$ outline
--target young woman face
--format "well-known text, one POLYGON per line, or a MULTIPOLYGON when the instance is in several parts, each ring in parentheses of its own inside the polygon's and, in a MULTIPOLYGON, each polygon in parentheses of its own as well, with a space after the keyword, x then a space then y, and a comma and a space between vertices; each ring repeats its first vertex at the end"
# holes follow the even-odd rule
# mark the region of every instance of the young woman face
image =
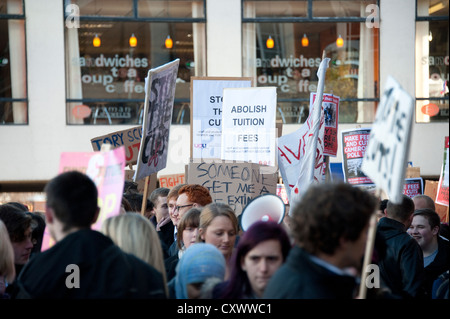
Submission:
POLYGON ((201 235, 200 236, 202 240, 215 246, 221 251, 224 256, 226 260, 230 257, 235 244, 236 236, 237 235, 231 220, 225 216, 216 216, 211 222, 209 226, 205 229, 200 230, 201 235))
POLYGON ((280 241, 273 239, 272 239, 261 242, 249 251, 241 261, 241 267, 246 273, 253 291, 258 297, 262 297, 264 290, 275 271, 282 265, 283 261, 282 251, 280 241))
POLYGON ((198 227, 187 226, 183 231, 182 236, 183 243, 186 249, 192 244, 196 242, 196 238, 198 233, 198 227))

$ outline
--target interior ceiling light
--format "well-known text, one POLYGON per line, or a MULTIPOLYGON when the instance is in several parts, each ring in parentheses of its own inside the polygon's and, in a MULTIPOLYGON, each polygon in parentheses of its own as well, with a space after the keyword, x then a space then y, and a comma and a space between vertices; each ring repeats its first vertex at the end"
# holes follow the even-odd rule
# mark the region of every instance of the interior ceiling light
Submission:
POLYGON ((274 46, 274 41, 271 36, 269 36, 266 42, 266 47, 270 49, 272 49, 274 46))
POLYGON ((134 32, 129 39, 129 43, 130 47, 136 47, 137 43, 137 39, 134 34, 134 32))
POLYGON ((337 48, 338 46, 339 48, 343 46, 344 45, 344 41, 341 35, 340 34, 336 41, 337 48))
POLYGON ((101 43, 101 39, 99 38, 97 34, 96 34, 94 38, 93 39, 93 46, 96 47, 100 47, 101 43))
POLYGON ((308 47, 309 43, 309 40, 307 36, 305 35, 307 34, 304 34, 302 40, 301 38, 301 43, 303 47, 308 47))
POLYGON ((165 40, 165 46, 167 49, 171 49, 173 46, 173 41, 170 37, 169 34, 165 40))

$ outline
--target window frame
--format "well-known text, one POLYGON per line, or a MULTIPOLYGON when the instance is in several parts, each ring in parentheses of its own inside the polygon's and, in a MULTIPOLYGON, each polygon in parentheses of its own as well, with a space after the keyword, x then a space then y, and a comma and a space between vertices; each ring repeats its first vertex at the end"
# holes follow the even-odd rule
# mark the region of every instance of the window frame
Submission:
MULTIPOLYGON (((91 15, 79 15, 79 21, 122 22, 136 22, 159 23, 206 23, 207 18, 206 5, 206 0, 198 0, 203 2, 203 6, 204 18, 183 18, 169 17, 165 18, 149 17, 140 17, 138 9, 138 0, 133 0, 132 4, 133 8, 133 16, 113 16, 91 15)), ((145 98, 141 99, 120 99, 114 98, 110 99, 106 98, 100 98, 96 99, 92 98, 72 99, 67 97, 67 84, 66 82, 65 94, 66 100, 65 98, 66 113, 67 111, 67 103, 123 103, 145 103, 145 98)), ((91 125, 97 126, 102 125, 110 125, 112 124, 103 124, 91 123, 81 124, 69 123, 66 115, 66 125, 82 126, 91 125)), ((174 98, 174 104, 190 103, 190 98, 174 98)), ((64 20, 70 15, 65 10, 67 5, 71 4, 71 0, 64 0, 64 5, 63 9, 64 13, 64 20)), ((128 124, 117 123, 112 125, 130 125, 128 124)), ((67 53, 64 49, 65 61, 67 57, 67 53)), ((134 126, 138 124, 130 124, 134 126)), ((64 41, 66 41, 66 35, 65 37, 64 41)))
POLYGON ((27 44, 26 21, 26 16, 25 5, 24 0, 22 0, 22 14, 0 14, 0 20, 24 20, 24 28, 25 46, 24 51, 25 49, 25 81, 26 87, 25 91, 27 96, 23 98, 6 98, 0 97, 0 103, 4 103, 11 102, 11 103, 18 102, 26 103, 27 106, 26 109, 27 120, 26 123, 0 123, 0 125, 8 126, 8 125, 12 126, 29 125, 29 110, 28 87, 28 74, 27 51, 27 47, 26 42, 27 44))
MULTIPOLYGON (((254 0, 241 0, 241 15, 242 23, 312 23, 365 23, 367 19, 366 17, 319 17, 313 16, 313 0, 307 0, 307 17, 265 17, 245 18, 244 15, 245 2, 254 0)), ((349 102, 379 102, 381 98, 340 98, 340 103, 349 102)), ((277 97, 277 102, 310 102, 310 98, 281 98, 277 97)), ((376 0, 376 4, 379 8, 379 0, 376 0)), ((354 124, 363 124, 361 123, 355 122, 354 124)), ((350 124, 349 122, 344 124, 350 124)))

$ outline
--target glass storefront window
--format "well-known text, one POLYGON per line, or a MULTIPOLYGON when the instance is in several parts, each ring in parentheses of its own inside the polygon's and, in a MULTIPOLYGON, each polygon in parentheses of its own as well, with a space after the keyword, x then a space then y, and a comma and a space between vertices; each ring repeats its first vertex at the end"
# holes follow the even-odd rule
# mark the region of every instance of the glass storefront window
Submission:
MULTIPOLYGON (((175 5, 180 1, 130 1, 138 6, 132 8, 132 17, 116 19, 112 17, 98 19, 98 14, 94 17, 81 15, 85 12, 95 12, 95 7, 103 2, 98 0, 90 2, 80 9, 80 28, 66 28, 66 67, 68 76, 67 85, 67 120, 69 124, 142 124, 145 90, 145 79, 149 70, 179 58, 180 60, 173 115, 173 124, 189 124, 189 115, 190 83, 190 76, 204 76, 206 67, 204 37, 205 39, 204 23, 191 22, 193 16, 201 21, 204 19, 203 1, 183 1, 183 5, 175 5), (180 16, 183 8, 191 8, 190 17, 186 17, 186 11, 180 16), (172 42, 172 47, 167 44, 168 37, 172 42), (166 21, 175 17, 178 22, 166 21)), ((109 13, 115 12, 111 5, 120 1, 108 2, 109 13)), ((75 4, 80 3, 85 1, 74 1, 75 4)))
MULTIPOLYGON (((322 14, 332 14, 335 5, 344 2, 352 2, 352 11, 334 12, 338 17, 342 13, 357 15, 351 19, 342 18, 332 19, 310 17, 306 19, 299 18, 298 22, 280 21, 269 22, 267 18, 263 20, 249 18, 254 1, 245 1, 243 33, 244 53, 244 76, 253 76, 258 86, 277 86, 278 107, 277 118, 288 124, 302 123, 307 119, 309 112, 310 94, 317 91, 317 71, 321 61, 323 52, 331 59, 326 75, 324 93, 334 94, 340 97, 339 123, 369 123, 373 121, 379 96, 379 29, 366 27, 365 7, 374 1, 312 1, 313 8, 323 6, 322 14), (273 47, 269 47, 267 41, 269 37, 274 41, 273 47), (330 2, 334 3, 331 7, 330 2)), ((282 1, 293 5, 299 1, 282 1)))
POLYGON ((28 116, 26 62, 25 39, 25 18, 22 0, 0 0, 0 125, 9 124, 28 124, 28 116))
POLYGON ((449 76, 449 24, 448 17, 449 9, 448 2, 434 1, 418 1, 416 31, 416 122, 420 123, 437 122, 449 122, 449 88, 448 84, 449 76))

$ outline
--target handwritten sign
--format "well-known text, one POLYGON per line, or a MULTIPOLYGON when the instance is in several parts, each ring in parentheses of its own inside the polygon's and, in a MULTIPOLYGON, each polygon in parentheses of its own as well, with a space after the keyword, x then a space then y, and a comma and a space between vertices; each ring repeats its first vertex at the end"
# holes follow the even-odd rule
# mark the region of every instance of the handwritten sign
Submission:
POLYGON ((444 155, 438 187, 437 194, 435 202, 440 205, 449 206, 449 136, 446 136, 444 146, 444 155))
POLYGON ((403 194, 411 198, 415 197, 417 195, 423 194, 424 189, 423 184, 423 179, 419 177, 420 178, 409 178, 405 179, 405 182, 403 188, 403 194))
POLYGON ((176 60, 149 71, 145 101, 145 110, 141 146, 138 157, 136 172, 133 180, 136 181, 152 174, 166 167, 167 161, 169 135, 174 101, 177 74, 180 60, 176 60))
POLYGON ((103 144, 110 144, 112 147, 114 149, 121 146, 125 146, 125 157, 127 165, 131 164, 132 165, 136 164, 141 141, 142 137, 142 126, 137 126, 129 129, 118 131, 105 135, 96 137, 90 140, 94 151, 100 151, 103 144))
POLYGON ((275 165, 276 114, 276 104, 277 100, 275 87, 265 87, 263 88, 224 88, 223 93, 222 118, 222 146, 221 159, 226 160, 233 160, 249 162, 273 166, 275 165))
POLYGON ((371 128, 365 128, 361 129, 355 129, 345 130, 341 132, 342 158, 343 158, 342 167, 344 174, 344 178, 345 182, 355 185, 368 185, 373 184, 373 181, 365 175, 361 169, 362 163, 367 147, 370 135, 371 128))
POLYGON ((378 107, 375 119, 371 131, 369 141, 361 168, 373 181, 378 187, 386 192, 390 200, 395 203, 400 203, 402 199, 403 187, 411 136, 411 128, 413 123, 414 105, 414 99, 402 88, 398 82, 391 77, 388 77, 386 85, 378 107))
POLYGON ((252 86, 252 78, 212 77, 191 77, 191 101, 192 105, 191 112, 191 157, 198 159, 220 159, 221 153, 222 119, 223 88, 240 88, 252 86))
MULTIPOLYGON (((98 205, 100 209, 99 215, 97 221, 90 227, 95 230, 100 230, 104 220, 108 218, 119 214, 120 212, 125 176, 125 151, 123 146, 110 151, 96 152, 67 152, 61 153, 59 169, 58 174, 70 171, 78 171, 83 173, 90 177, 97 186, 98 194, 98 205)), ((42 250, 49 249, 54 243, 46 228, 43 240, 42 250)))
POLYGON ((162 187, 171 188, 179 184, 184 184, 185 182, 185 175, 184 173, 182 174, 178 174, 162 175, 158 177, 159 182, 159 186, 162 187))
POLYGON ((276 194, 277 182, 277 173, 272 173, 262 174, 260 165, 252 163, 227 163, 222 161, 220 162, 203 162, 199 163, 193 162, 189 163, 188 168, 188 183, 200 184, 209 190, 214 202, 222 202, 226 203, 232 207, 238 216, 250 200, 259 195, 269 193, 276 194))
MULTIPOLYGON (((323 93, 322 105, 324 120, 325 129, 324 138, 324 145, 323 156, 331 156, 335 157, 337 155, 338 145, 338 134, 339 112, 339 105, 340 97, 330 94, 323 93)), ((311 93, 310 102, 310 110, 314 102, 316 97, 316 93, 311 93)))

